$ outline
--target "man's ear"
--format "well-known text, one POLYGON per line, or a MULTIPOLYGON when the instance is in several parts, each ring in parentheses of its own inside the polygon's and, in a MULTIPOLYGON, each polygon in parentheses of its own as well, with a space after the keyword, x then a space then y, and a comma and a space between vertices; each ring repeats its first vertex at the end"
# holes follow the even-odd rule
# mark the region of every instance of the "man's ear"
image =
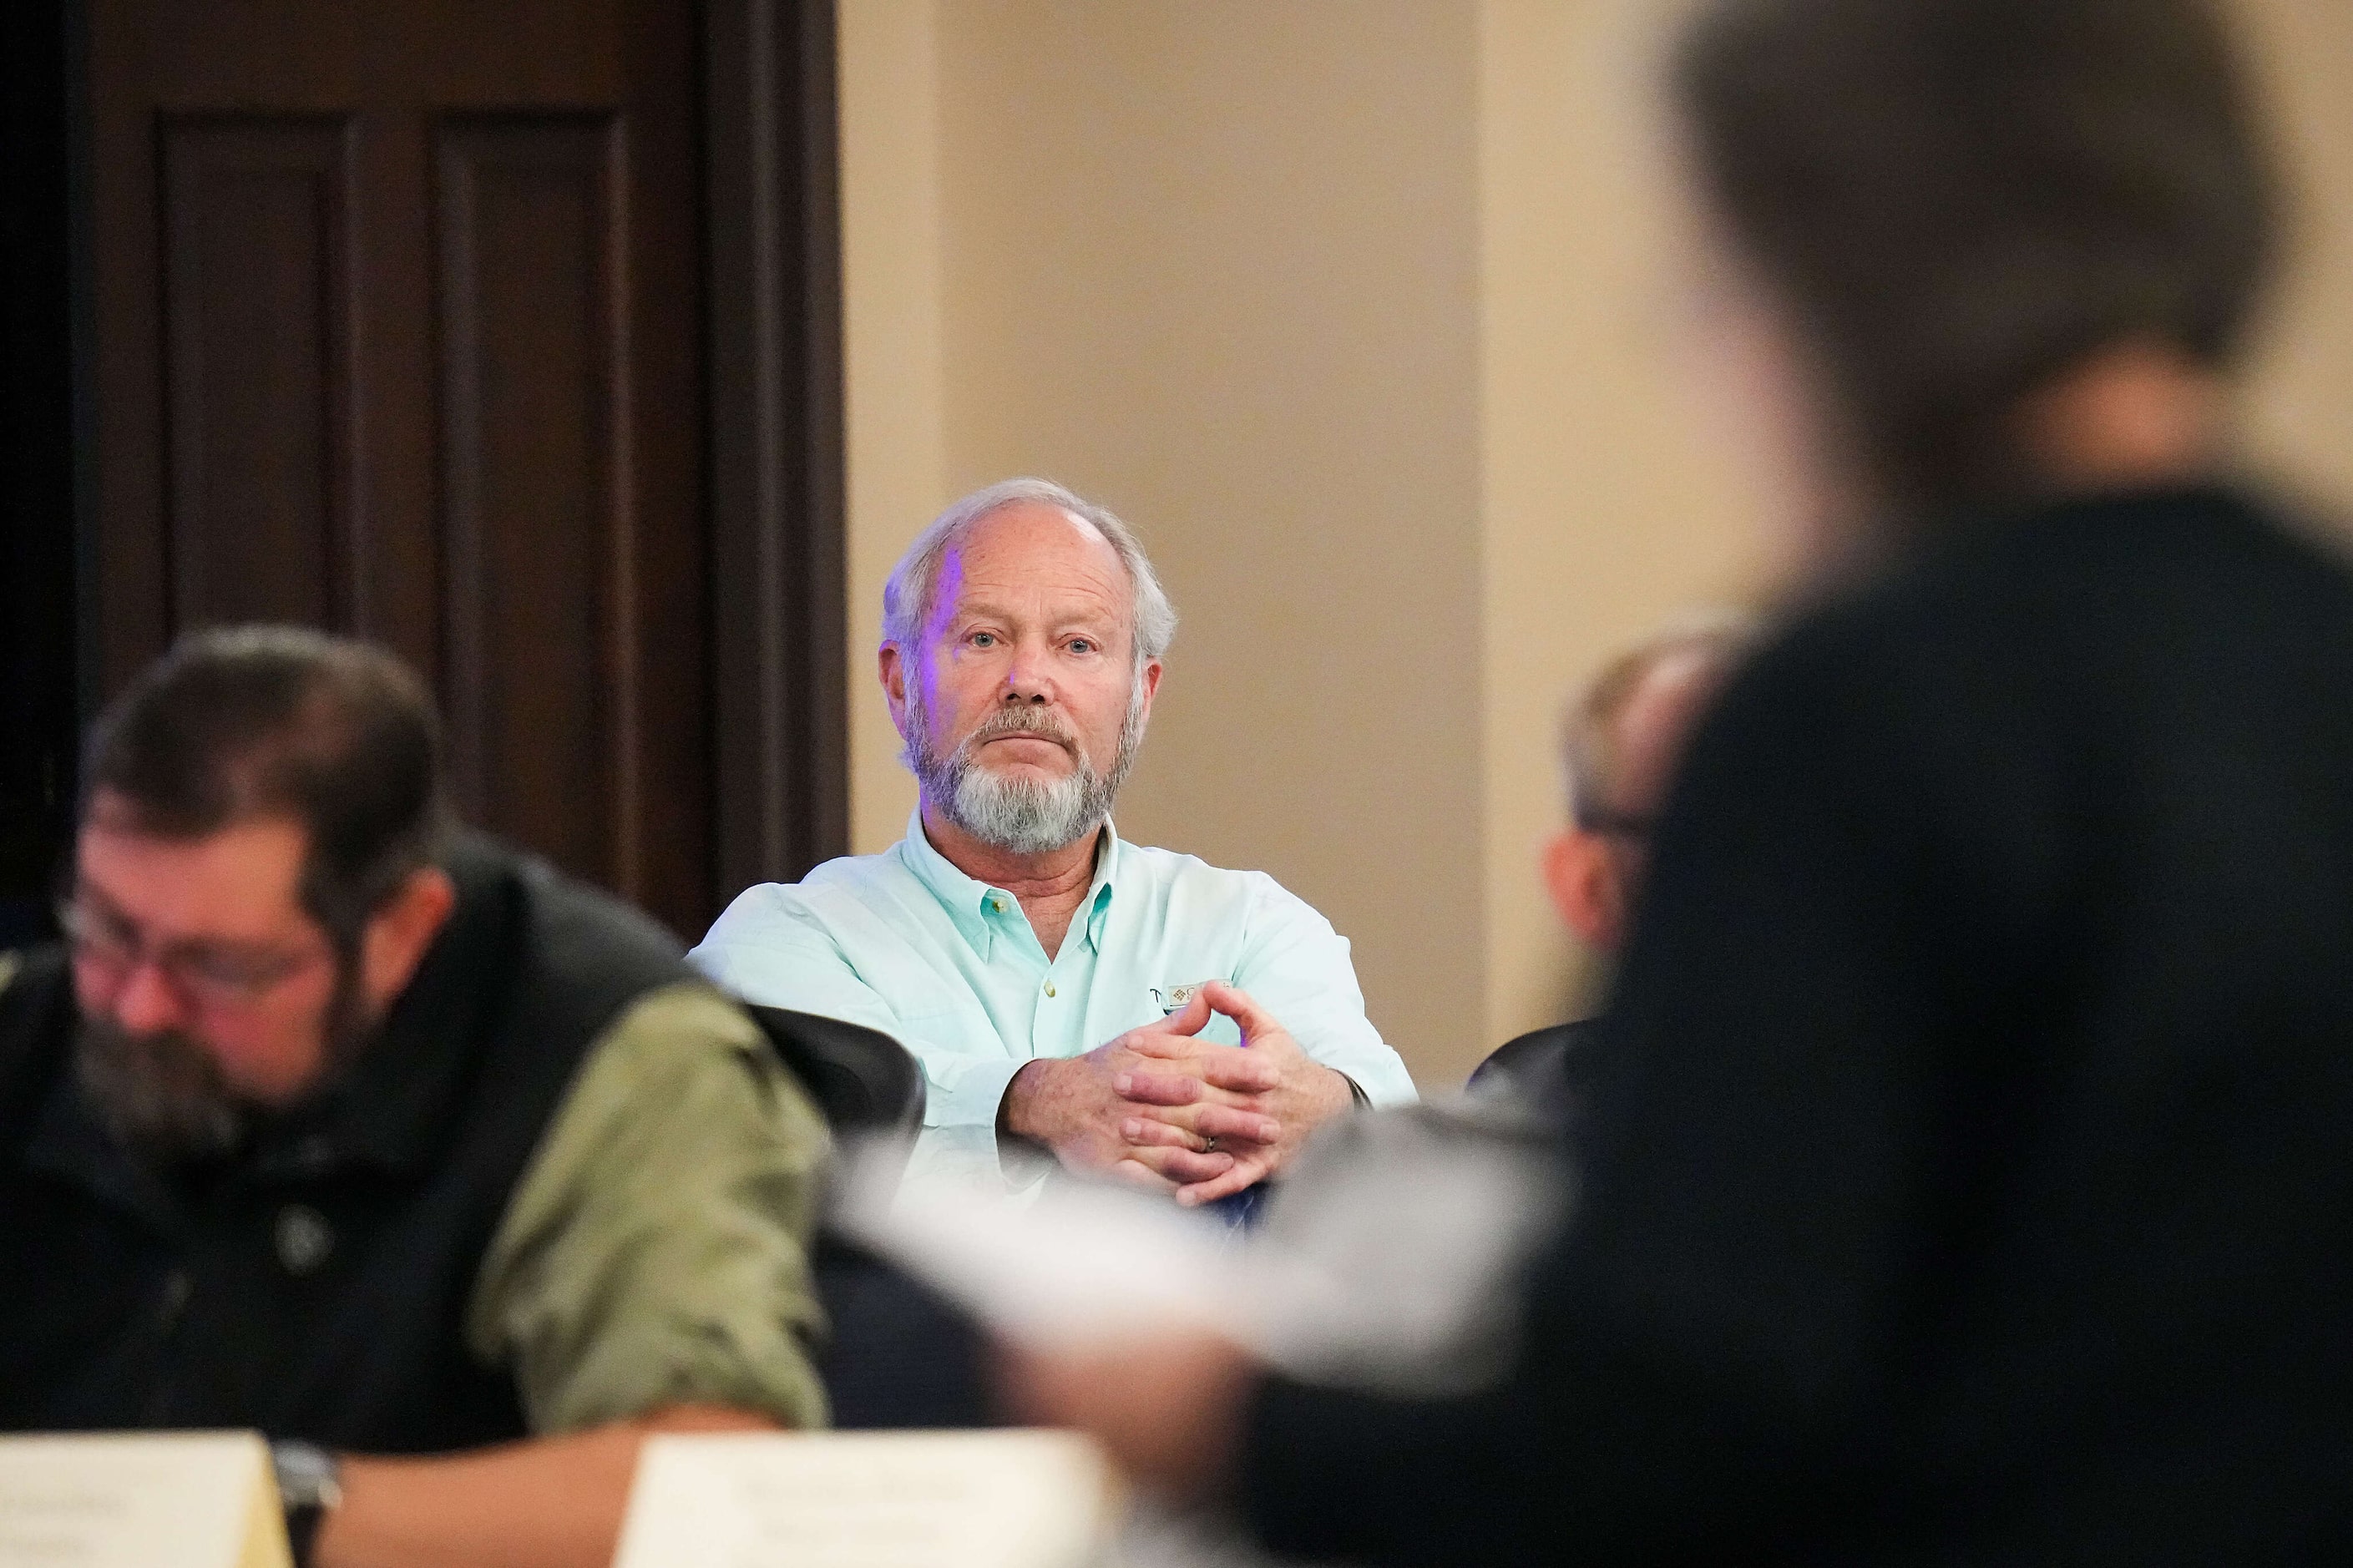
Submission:
POLYGON ((894 725, 903 741, 907 733, 906 712, 908 668, 901 649, 895 643, 884 642, 878 651, 878 673, 894 725))
POLYGON ((455 909, 458 892, 447 872, 438 866, 428 866, 413 872, 365 925, 359 956, 362 989, 372 1012, 379 1012, 406 989, 425 954, 455 909))
POLYGON ((1145 664, 1139 676, 1142 690, 1141 717, 1148 721, 1151 706, 1165 668, 1160 660, 1155 659, 1145 664))
POLYGON ((1570 827, 1557 832, 1545 846, 1540 864, 1547 892, 1561 921, 1588 948, 1603 953, 1615 952, 1621 933, 1623 908, 1615 868, 1603 837, 1570 827))

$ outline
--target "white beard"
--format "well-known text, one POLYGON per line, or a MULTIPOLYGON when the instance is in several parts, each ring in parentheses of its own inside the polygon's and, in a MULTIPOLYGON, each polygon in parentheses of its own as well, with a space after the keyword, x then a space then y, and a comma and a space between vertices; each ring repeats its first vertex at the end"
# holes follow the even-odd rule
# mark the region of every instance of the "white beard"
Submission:
POLYGON ((1008 853, 1029 855, 1062 849, 1106 822, 1116 794, 1132 768, 1145 730, 1140 683, 1134 689, 1113 762, 1107 771, 1098 772, 1082 746, 1058 716, 1043 710, 1011 709, 992 716, 944 758, 934 750, 924 702, 912 691, 907 707, 908 732, 902 760, 921 782, 925 798, 955 826, 982 843, 1008 853), (1034 732, 1067 744, 1075 761, 1071 772, 1052 781, 1000 773, 976 763, 978 747, 1000 734, 1034 732))
POLYGON ((1082 764, 1080 768, 1050 782, 1029 776, 1007 776, 982 766, 968 766, 956 773, 953 792, 940 801, 947 818, 981 842, 1009 853, 1034 854, 1062 848, 1095 828, 1107 817, 1111 800, 1099 777, 1082 764))

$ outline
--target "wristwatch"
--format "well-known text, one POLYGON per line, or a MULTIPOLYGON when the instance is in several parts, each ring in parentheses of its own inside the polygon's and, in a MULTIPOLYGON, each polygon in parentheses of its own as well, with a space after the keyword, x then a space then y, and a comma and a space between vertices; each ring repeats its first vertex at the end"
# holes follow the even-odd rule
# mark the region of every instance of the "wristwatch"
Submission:
POLYGON ((290 1554, 297 1568, 311 1568, 312 1545, 326 1511, 339 1506, 343 1499, 340 1459, 317 1445, 297 1440, 272 1440, 269 1447, 283 1511, 290 1554))

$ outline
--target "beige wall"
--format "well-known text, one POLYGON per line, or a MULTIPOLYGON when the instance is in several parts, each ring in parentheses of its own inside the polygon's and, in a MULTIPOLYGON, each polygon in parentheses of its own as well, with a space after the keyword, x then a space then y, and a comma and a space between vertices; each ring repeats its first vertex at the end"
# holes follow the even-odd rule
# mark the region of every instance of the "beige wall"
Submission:
MULTIPOLYGON (((1479 529, 1475 11, 1427 0, 1190 0, 1183 5, 881 2, 844 6, 844 114, 851 367, 853 669, 871 669, 878 586, 892 555, 941 500, 1013 472, 1047 474, 1113 506, 1144 532, 1183 618, 1143 761, 1119 807, 1122 832, 1226 865, 1261 868, 1324 910, 1353 942, 1373 1018, 1419 1066, 1482 1028, 1479 529), (899 363, 916 278, 905 250, 935 255, 940 436, 930 439, 899 363), (911 146, 907 127, 929 115, 932 147, 911 146), (892 169, 923 197, 876 189, 892 169), (862 375, 878 377, 885 407, 869 408, 862 375)), ((898 836, 911 798, 870 685, 858 693, 854 837, 864 850, 898 836)))
POLYGON ((865 854, 887 847, 901 832, 916 796, 913 782, 896 763, 897 739, 873 679, 881 585, 905 541, 951 498, 945 476, 938 47, 933 0, 850 0, 838 8, 844 281, 849 610, 847 617, 852 848, 865 854))
MULTIPOLYGON (((1144 531, 1185 617, 1145 760, 1120 810, 1123 831, 1230 865, 1262 867, 1324 910, 1354 942, 1372 1014, 1429 1089, 1448 1086, 1503 1037, 1565 1016, 1582 967, 1544 906, 1532 857, 1559 813, 1553 729, 1560 700, 1609 654, 1680 609, 1742 594, 1750 531, 1736 479, 1712 453, 1671 362, 1676 268, 1642 85, 1662 0, 845 0, 841 38, 849 405, 855 841, 871 851, 898 836, 913 796, 870 677, 881 578, 909 535, 954 494, 1015 472, 1044 472, 1113 505, 1144 531)), ((2353 8, 2332 0, 2241 0, 2306 195, 2303 278, 2285 302, 2250 402, 2265 456, 2338 496, 2353 496, 2353 8)))
POLYGON ((1656 6, 1550 0, 1487 0, 1482 8, 1483 435, 1487 730, 1483 752, 1488 825, 1484 874, 1489 987, 1486 1042, 1575 1015, 1593 980, 1586 959, 1553 917, 1534 871, 1538 848, 1564 816, 1556 723, 1565 696, 1610 656, 1694 605, 1738 600, 1749 534, 1730 470, 1714 458, 1675 363, 1678 265, 1664 195, 1669 184, 1643 87, 1657 45, 1656 6))
POLYGON ((2250 388, 2249 421, 2253 445, 2263 463, 2315 491, 2343 522, 2353 519, 2353 6, 2343 0, 2236 0, 2234 6, 2262 81, 2296 205, 2288 270, 2250 388))

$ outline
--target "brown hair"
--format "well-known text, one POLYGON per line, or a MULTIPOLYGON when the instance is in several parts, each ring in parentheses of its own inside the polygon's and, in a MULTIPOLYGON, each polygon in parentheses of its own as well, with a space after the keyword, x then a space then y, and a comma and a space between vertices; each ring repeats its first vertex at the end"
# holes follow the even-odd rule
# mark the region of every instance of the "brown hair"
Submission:
POLYGON ((2009 424, 2021 397, 2085 353, 2138 334, 2155 337, 2218 369, 2237 352, 2274 247, 2274 187, 2221 24, 2202 0, 1715 0, 1683 35, 1672 83, 1705 190, 1740 249, 1807 341, 1834 416, 1888 498, 1907 508, 2007 500, 2032 481, 2009 424))
POLYGON ((111 702, 91 730, 84 774, 83 819, 101 792, 123 804, 140 831, 174 838, 200 837, 254 818, 279 816, 301 824, 309 837, 301 900, 340 948, 349 951, 368 919, 411 873, 432 861, 442 847, 449 821, 438 764, 438 724, 430 700, 410 671, 385 649, 300 627, 256 626, 200 632, 185 637, 111 702))

